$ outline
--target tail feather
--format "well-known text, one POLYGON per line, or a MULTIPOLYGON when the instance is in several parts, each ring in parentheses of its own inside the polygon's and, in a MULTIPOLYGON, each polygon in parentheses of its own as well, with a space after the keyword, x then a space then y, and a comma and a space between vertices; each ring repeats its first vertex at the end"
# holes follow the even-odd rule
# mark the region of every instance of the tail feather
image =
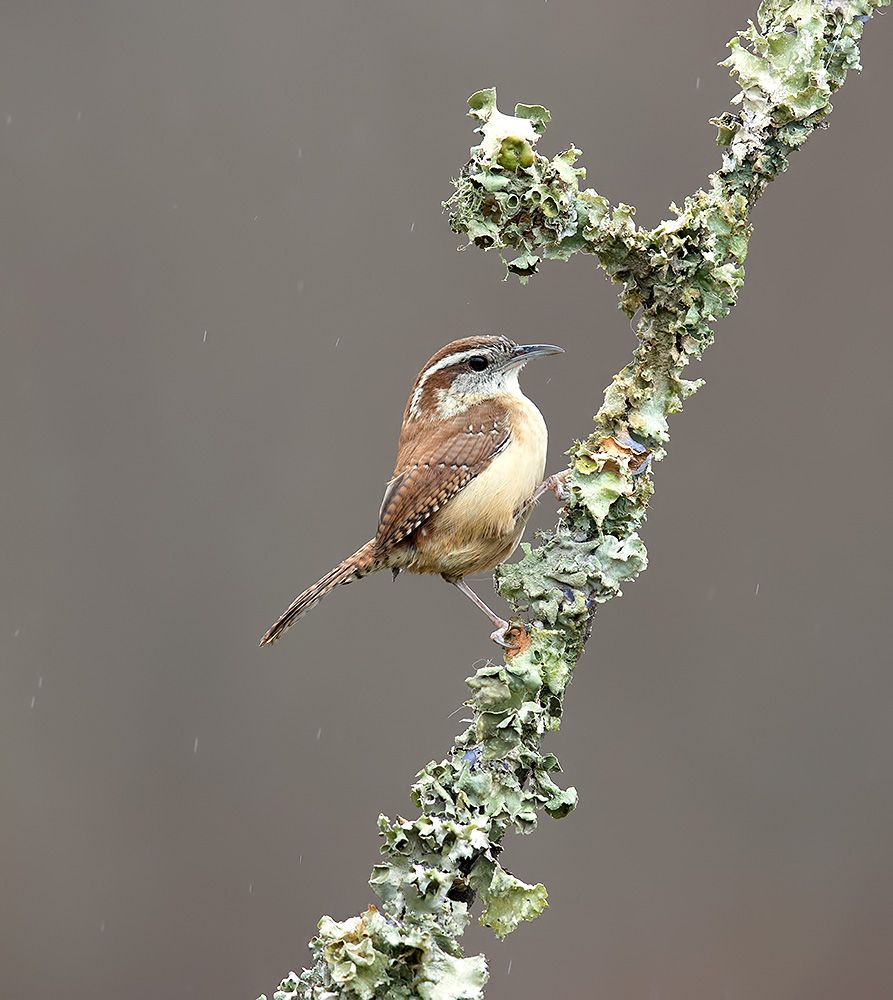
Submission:
POLYGON ((260 642, 260 646, 271 645, 295 622, 338 586, 356 580, 377 568, 377 548, 374 538, 335 567, 314 584, 297 596, 289 607, 263 636, 260 642))

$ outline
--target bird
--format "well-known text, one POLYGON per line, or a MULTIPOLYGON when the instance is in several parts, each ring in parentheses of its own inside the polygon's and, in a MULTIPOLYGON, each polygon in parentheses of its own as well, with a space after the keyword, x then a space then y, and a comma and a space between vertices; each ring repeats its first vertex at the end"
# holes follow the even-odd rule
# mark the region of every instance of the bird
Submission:
POLYGON ((386 486, 374 537, 300 594, 261 638, 260 646, 272 645, 286 630, 336 588, 378 571, 437 574, 471 600, 495 625, 491 638, 501 646, 512 647, 505 637, 510 625, 490 608, 465 582, 469 575, 490 570, 510 557, 518 545, 534 503, 548 489, 565 499, 566 472, 544 480, 547 446, 547 426, 537 406, 523 392, 518 381, 522 368, 532 359, 564 353, 562 348, 549 344, 521 345, 504 336, 480 335, 455 340, 441 348, 424 364, 414 382, 405 406, 394 472, 386 486))

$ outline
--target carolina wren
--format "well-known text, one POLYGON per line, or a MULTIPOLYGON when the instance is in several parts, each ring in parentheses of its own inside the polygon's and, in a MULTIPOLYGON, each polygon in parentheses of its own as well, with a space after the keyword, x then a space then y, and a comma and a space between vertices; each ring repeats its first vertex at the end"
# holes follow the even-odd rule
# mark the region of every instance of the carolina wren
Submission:
POLYGON ((496 626, 491 638, 503 645, 508 623, 489 609, 464 581, 468 575, 492 569, 510 556, 519 543, 534 500, 546 489, 558 490, 558 476, 543 483, 548 434, 541 412, 520 390, 519 372, 530 359, 564 352, 553 345, 519 345, 504 337, 476 335, 449 343, 431 357, 418 374, 405 407, 394 473, 385 490, 376 536, 299 595, 260 641, 267 646, 336 587, 383 569, 440 575, 467 596, 496 626))

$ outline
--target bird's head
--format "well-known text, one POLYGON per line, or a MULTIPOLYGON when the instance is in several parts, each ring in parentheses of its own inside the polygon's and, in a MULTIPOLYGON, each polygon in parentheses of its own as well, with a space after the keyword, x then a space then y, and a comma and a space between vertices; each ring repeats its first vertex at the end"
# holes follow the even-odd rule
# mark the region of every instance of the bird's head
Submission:
POLYGON ((521 392, 518 381, 519 373, 526 363, 534 358, 563 353, 563 348, 546 344, 520 345, 503 336, 474 336, 460 339, 447 344, 432 356, 419 372, 408 400, 404 420, 447 418, 473 405, 507 394, 518 396, 521 392))

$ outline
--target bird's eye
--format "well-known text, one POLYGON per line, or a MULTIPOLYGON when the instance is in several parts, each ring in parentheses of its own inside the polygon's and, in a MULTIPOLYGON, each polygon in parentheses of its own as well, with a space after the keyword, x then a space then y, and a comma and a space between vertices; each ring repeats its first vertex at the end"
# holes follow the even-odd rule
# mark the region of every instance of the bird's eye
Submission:
POLYGON ((487 358, 479 355, 476 355, 469 358, 468 362, 469 366, 473 371, 480 372, 484 371, 489 366, 489 362, 487 358))

